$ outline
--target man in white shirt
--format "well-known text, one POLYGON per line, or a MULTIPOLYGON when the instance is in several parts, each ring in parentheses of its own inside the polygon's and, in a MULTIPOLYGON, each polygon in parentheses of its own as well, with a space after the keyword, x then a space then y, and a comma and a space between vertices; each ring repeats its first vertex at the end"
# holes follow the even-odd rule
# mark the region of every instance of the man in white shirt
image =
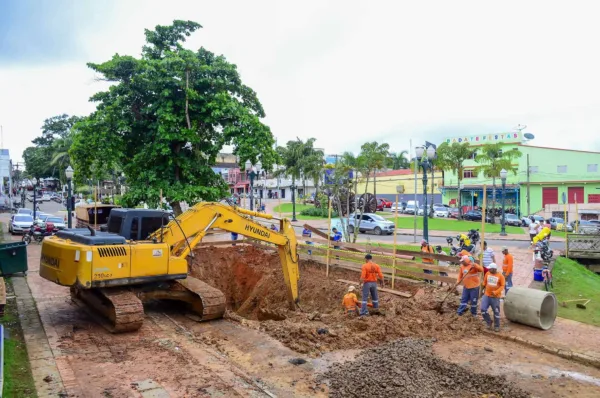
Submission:
POLYGON ((538 229, 539 225, 537 222, 533 221, 529 224, 529 229, 530 241, 533 241, 533 239, 538 233, 538 229))
POLYGON ((495 256, 493 249, 489 248, 486 241, 484 241, 484 245, 483 260, 484 275, 488 272, 488 268, 489 264, 494 263, 496 263, 495 256))

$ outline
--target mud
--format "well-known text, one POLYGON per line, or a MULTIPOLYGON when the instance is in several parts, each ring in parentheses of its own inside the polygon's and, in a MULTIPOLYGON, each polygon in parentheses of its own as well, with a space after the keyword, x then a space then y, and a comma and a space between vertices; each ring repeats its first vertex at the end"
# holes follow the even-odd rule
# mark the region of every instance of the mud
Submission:
POLYGON ((528 393, 516 387, 501 376, 493 376, 477 373, 442 359, 432 353, 432 340, 406 338, 364 351, 353 361, 336 364, 323 376, 330 381, 330 397, 358 397, 367 395, 371 397, 389 397, 393 396, 418 397, 504 397, 519 398, 530 397, 528 393))
MULTIPOLYGON (((447 300, 449 306, 442 315, 435 310, 436 305, 447 292, 430 289, 408 299, 389 294, 380 294, 380 306, 385 315, 362 318, 346 315, 340 303, 348 287, 335 279, 359 280, 359 273, 349 270, 332 268, 327 279, 322 265, 301 260, 299 285, 301 310, 290 311, 287 300, 286 291, 278 255, 252 246, 242 246, 234 248, 209 247, 198 250, 190 267, 192 275, 223 291, 227 298, 229 310, 235 314, 228 318, 236 320, 236 315, 258 323, 254 325, 297 352, 313 356, 332 350, 370 347, 400 338, 410 337, 433 338, 444 340, 458 338, 466 333, 472 333, 481 328, 481 322, 474 320, 469 316, 459 317, 455 315, 457 300, 453 295, 447 300)), ((411 284, 404 285, 396 283, 395 289, 415 292, 418 288, 411 284)), ((242 322, 247 326, 253 322, 242 322)))

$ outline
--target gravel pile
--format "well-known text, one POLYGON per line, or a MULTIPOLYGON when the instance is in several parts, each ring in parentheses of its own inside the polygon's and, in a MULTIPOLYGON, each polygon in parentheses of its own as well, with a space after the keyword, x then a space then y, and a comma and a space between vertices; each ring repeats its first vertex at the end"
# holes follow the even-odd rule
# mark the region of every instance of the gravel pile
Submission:
POLYGON ((503 377, 473 373, 455 364, 450 363, 434 355, 431 349, 432 341, 407 338, 391 342, 365 351, 353 361, 336 364, 323 376, 330 381, 330 397, 339 397, 476 397, 482 396, 520 398, 529 397, 529 394, 514 386, 503 377))

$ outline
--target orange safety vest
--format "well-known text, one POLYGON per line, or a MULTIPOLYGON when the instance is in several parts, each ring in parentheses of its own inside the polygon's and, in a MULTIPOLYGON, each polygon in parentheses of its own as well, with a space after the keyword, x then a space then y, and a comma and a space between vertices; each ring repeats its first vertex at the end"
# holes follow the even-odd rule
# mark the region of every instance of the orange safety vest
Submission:
POLYGON ((376 282, 378 276, 383 280, 383 275, 380 268, 378 264, 374 263, 366 263, 362 265, 361 275, 361 279, 365 282, 376 282))
POLYGON ((346 310, 351 310, 355 309, 359 302, 355 293, 348 293, 343 297, 342 304, 346 310))
MULTIPOLYGON (((421 252, 426 253, 435 253, 430 245, 426 245, 428 246, 422 247, 421 252)), ((434 259, 422 258, 422 263, 430 264, 434 264, 434 259)))

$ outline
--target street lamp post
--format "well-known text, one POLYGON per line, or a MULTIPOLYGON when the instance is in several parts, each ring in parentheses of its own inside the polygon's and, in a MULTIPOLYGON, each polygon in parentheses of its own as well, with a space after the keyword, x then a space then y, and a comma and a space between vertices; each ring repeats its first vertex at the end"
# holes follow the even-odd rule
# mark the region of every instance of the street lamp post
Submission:
POLYGON ((72 206, 73 202, 72 195, 72 186, 71 184, 74 172, 73 168, 69 165, 65 171, 65 175, 67 179, 67 185, 68 189, 67 194, 68 194, 67 201, 67 215, 68 225, 67 223, 68 228, 72 228, 72 213, 73 209, 72 206))
POLYGON ((254 180, 256 176, 258 176, 262 168, 262 164, 259 160, 256 165, 252 165, 251 161, 247 160, 245 163, 245 167, 247 175, 250 179, 250 210, 254 210, 254 190, 253 192, 254 184, 254 180))
MULTIPOLYGON (((423 170, 423 191, 424 203, 423 207, 424 211, 423 216, 423 239, 428 241, 428 212, 429 212, 427 200, 427 173, 428 169, 432 167, 430 160, 435 158, 436 152, 435 148, 429 146, 425 151, 425 147, 419 147, 415 148, 416 154, 417 159, 419 163, 423 170)), ((414 210, 418 212, 418 208, 414 210)))
POLYGON ((501 206, 502 204, 501 223, 501 231, 500 235, 502 236, 506 236, 505 223, 505 206, 506 184, 507 172, 504 168, 500 172, 500 176, 502 184, 502 199, 501 206))
POLYGON ((37 206, 36 195, 36 186, 38 181, 34 176, 31 181, 33 185, 33 219, 35 223, 36 217, 36 210, 37 206))
POLYGON ((296 215, 296 211, 295 194, 296 186, 294 182, 293 181, 291 186, 290 186, 292 198, 292 211, 293 209, 292 220, 290 220, 294 222, 297 221, 296 215))

